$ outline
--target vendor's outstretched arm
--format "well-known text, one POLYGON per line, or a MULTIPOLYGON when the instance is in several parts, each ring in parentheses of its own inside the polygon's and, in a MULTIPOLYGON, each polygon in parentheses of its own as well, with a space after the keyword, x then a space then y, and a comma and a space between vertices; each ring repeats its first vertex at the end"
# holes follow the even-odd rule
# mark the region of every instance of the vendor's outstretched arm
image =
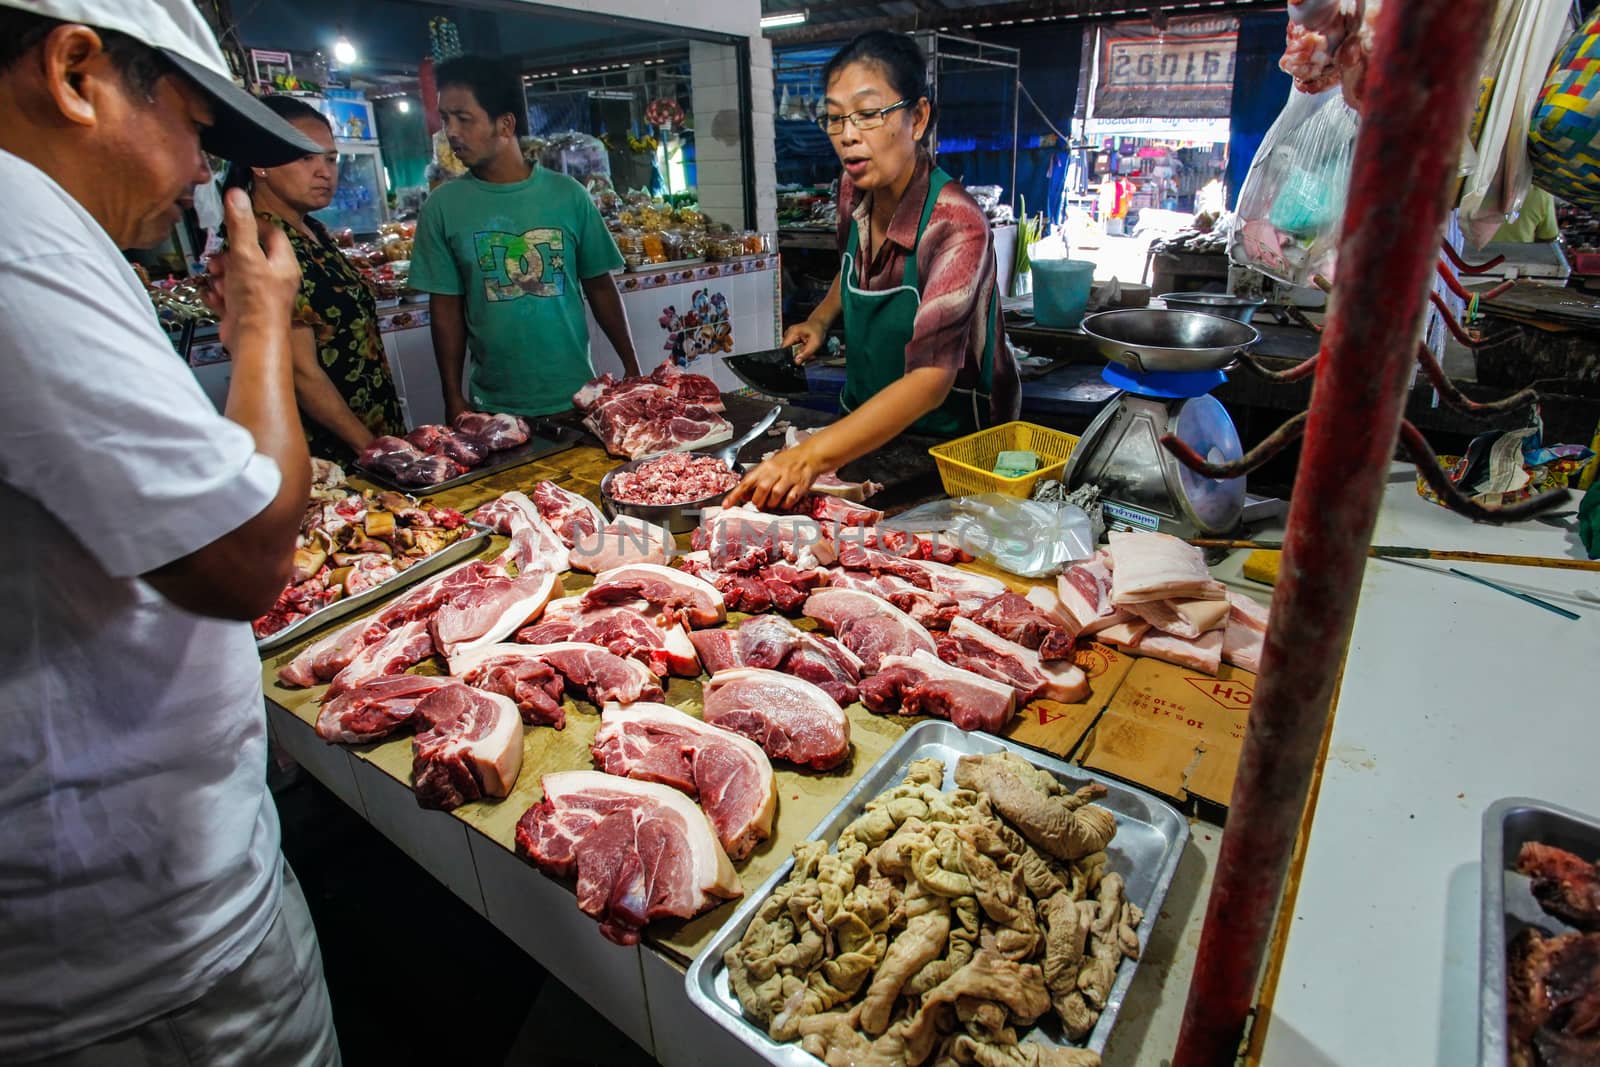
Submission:
POLYGON ((778 510, 791 509, 809 492, 813 482, 820 476, 891 442, 920 418, 943 403, 955 381, 956 372, 940 368, 926 367, 912 370, 868 400, 848 416, 818 432, 793 448, 785 449, 753 470, 729 495, 725 503, 732 505, 748 500, 760 508, 778 510))

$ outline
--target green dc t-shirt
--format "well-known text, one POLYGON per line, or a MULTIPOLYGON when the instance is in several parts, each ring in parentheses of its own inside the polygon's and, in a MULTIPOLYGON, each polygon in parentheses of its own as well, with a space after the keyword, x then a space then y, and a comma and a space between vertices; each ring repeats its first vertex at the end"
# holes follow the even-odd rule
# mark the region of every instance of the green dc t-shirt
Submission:
POLYGON ((572 178, 536 166, 527 180, 507 184, 482 182, 469 174, 439 187, 424 204, 416 229, 409 284, 421 292, 462 296, 473 363, 467 398, 474 408, 534 416, 550 414, 570 408, 572 395, 594 375, 581 282, 622 267, 623 259, 585 189, 572 178))

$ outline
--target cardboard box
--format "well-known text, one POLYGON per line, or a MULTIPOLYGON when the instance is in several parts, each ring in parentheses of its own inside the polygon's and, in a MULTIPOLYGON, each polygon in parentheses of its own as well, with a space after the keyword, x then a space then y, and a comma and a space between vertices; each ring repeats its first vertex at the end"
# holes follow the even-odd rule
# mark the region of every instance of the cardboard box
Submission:
POLYGON ((1151 789, 1183 802, 1193 796, 1225 806, 1229 803, 1256 680, 1252 673, 1224 664, 1217 677, 1152 659, 1137 659, 1085 743, 1081 762, 1086 766, 1151 789))
POLYGON ((1089 676, 1091 691, 1087 699, 1080 703, 1065 704, 1047 700, 1036 700, 1020 710, 1004 732, 1006 738, 1064 758, 1070 757, 1134 666, 1134 658, 1106 645, 1090 642, 1075 649, 1075 663, 1089 676))

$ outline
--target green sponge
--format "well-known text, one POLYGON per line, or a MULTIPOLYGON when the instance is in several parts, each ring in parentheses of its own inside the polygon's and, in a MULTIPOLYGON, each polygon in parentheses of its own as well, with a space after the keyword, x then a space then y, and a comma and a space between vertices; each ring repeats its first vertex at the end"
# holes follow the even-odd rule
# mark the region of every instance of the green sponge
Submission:
POLYGON ((1022 477, 1039 469, 1040 458, 1036 453, 1029 451, 1002 451, 997 458, 993 471, 998 476, 1010 478, 1022 477))

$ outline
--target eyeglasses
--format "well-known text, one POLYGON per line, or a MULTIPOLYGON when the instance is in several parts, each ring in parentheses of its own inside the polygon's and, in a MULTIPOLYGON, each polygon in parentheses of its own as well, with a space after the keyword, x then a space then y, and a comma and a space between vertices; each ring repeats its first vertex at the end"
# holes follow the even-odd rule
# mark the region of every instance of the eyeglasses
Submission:
POLYGON ((857 130, 868 130, 880 127, 884 124, 886 116, 896 111, 913 106, 913 101, 905 98, 898 102, 883 108, 859 110, 845 115, 822 115, 817 120, 817 124, 822 131, 830 135, 836 135, 842 132, 847 118, 857 130))

